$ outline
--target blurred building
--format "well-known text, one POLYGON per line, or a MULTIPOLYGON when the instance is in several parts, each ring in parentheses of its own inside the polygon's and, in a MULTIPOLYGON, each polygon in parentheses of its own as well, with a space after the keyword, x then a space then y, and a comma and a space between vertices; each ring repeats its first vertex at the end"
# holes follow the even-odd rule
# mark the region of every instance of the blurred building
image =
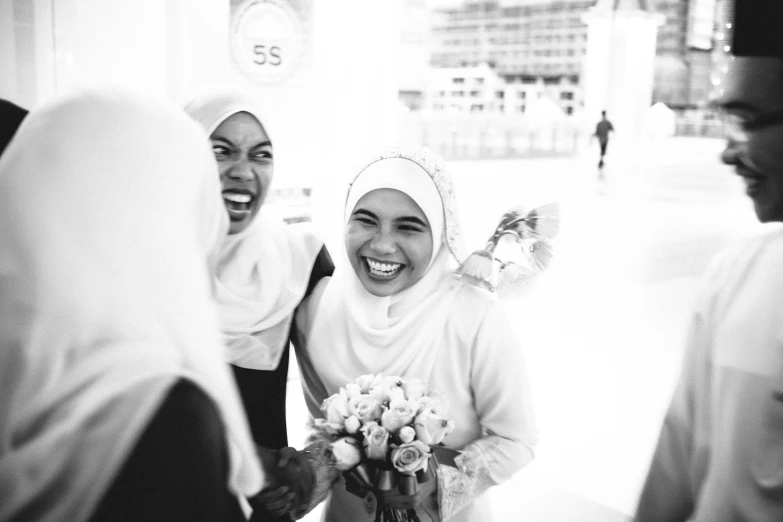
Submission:
POLYGON ((410 110, 417 110, 423 108, 430 72, 430 9, 428 0, 403 0, 401 5, 402 11, 400 18, 399 83, 399 99, 402 105, 410 110))
MULTIPOLYGON (((506 84, 519 86, 520 96, 529 96, 527 86, 536 86, 536 96, 546 96, 557 102, 566 113, 578 112, 583 106, 582 78, 586 41, 586 26, 582 18, 586 11, 595 4, 597 0, 467 0, 433 10, 431 18, 431 65, 435 68, 447 68, 454 79, 473 74, 470 69, 460 72, 458 68, 470 68, 485 64, 506 84)), ((704 108, 714 98, 721 74, 726 65, 727 9, 733 0, 633 0, 644 8, 649 8, 664 15, 665 21, 658 34, 653 94, 653 103, 661 102, 679 111, 704 108)), ((428 90, 435 95, 427 104, 432 107, 470 106, 483 105, 474 103, 443 103, 434 98, 450 98, 441 80, 428 90)), ((498 110, 502 104, 495 101, 484 105, 484 110, 498 110)))
POLYGON ((715 25, 714 46, 712 52, 712 58, 711 91, 709 97, 710 101, 716 100, 722 96, 724 91, 723 83, 729 68, 729 63, 732 57, 731 53, 733 42, 733 38, 734 0, 716 0, 715 17, 715 25))
POLYGON ((483 63, 475 66, 434 68, 431 72, 427 107, 434 111, 446 111, 458 113, 475 112, 483 112, 513 114, 526 114, 531 107, 543 101, 550 101, 559 106, 564 114, 570 114, 574 112, 577 101, 576 93, 580 92, 578 84, 570 75, 565 78, 550 78, 531 76, 519 81, 509 80, 487 64, 483 63))
MULTIPOLYGON (((494 103, 484 105, 484 110, 525 111, 527 97, 548 97, 560 105, 565 112, 570 114, 581 107, 581 93, 579 85, 583 57, 585 53, 586 27, 581 17, 596 0, 523 0, 508 5, 495 1, 467 2, 455 7, 445 7, 434 10, 432 18, 432 51, 431 64, 436 68, 449 68, 454 79, 461 78, 458 68, 476 67, 485 64, 511 89, 496 89, 494 103)), ((437 97, 444 97, 441 83, 434 88, 437 97)), ((432 106, 453 106, 432 99, 432 106)), ((470 90, 460 96, 470 96, 470 90)), ((466 69, 464 76, 472 73, 466 69)), ((472 107, 481 104, 466 104, 472 107)))
POLYGON ((664 25, 659 29, 656 54, 656 64, 653 95, 653 102, 661 102, 675 109, 687 109, 702 108, 707 105, 712 89, 713 50, 714 46, 716 5, 716 0, 654 0, 654 8, 666 17, 664 25))

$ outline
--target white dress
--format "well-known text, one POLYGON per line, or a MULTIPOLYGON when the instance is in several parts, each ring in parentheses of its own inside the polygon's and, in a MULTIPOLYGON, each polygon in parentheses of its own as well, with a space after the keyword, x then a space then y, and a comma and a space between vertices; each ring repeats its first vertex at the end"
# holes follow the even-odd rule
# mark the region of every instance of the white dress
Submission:
MULTIPOLYGON (((362 374, 382 372, 403 377, 418 377, 428 382, 431 388, 446 395, 451 404, 447 416, 456 423, 456 430, 443 441, 448 448, 466 451, 472 478, 451 467, 441 466, 438 495, 441 515, 450 521, 493 521, 489 499, 484 493, 487 488, 506 480, 532 460, 537 433, 527 372, 521 344, 501 307, 485 290, 458 283, 440 299, 449 309, 440 345, 430 365, 412 364, 403 371, 371 364, 357 366, 346 341, 344 345, 325 345, 312 336, 312 329, 300 332, 314 369, 326 388, 326 396, 304 374, 303 384, 309 410, 314 417, 321 417, 319 407, 324 398, 362 374)), ((346 492, 341 481, 334 487, 324 515, 326 521, 373 521, 375 511, 368 512, 362 499, 346 492)), ((301 317, 297 317, 297 325, 307 325, 318 321, 318 301, 329 279, 324 279, 309 301, 300 308, 301 317)), ((430 520, 425 513, 419 512, 421 520, 430 520)), ((365 350, 384 350, 367 346, 365 350)), ((367 360, 383 359, 371 357, 367 360)))

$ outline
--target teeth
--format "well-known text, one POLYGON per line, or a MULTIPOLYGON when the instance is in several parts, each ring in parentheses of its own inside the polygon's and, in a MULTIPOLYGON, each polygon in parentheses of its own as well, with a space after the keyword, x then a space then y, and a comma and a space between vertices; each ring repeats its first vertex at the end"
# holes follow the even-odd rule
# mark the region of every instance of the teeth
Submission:
POLYGON ((237 203, 248 203, 252 200, 252 196, 246 194, 242 194, 230 192, 223 193, 223 198, 237 203))
POLYGON ((371 273, 378 275, 382 275, 387 276, 392 275, 398 271, 401 268, 402 264, 394 263, 382 263, 367 259, 367 262, 370 269, 371 273))

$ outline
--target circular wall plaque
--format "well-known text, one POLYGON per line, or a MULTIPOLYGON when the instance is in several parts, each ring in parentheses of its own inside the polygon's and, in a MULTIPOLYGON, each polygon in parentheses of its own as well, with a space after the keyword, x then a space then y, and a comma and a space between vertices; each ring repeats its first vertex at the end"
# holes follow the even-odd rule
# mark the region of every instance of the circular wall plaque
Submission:
POLYGON ((231 45, 233 58, 239 69, 251 78, 261 83, 272 84, 282 82, 293 73, 298 66, 302 52, 304 36, 300 20, 296 12, 283 0, 248 0, 239 7, 232 20, 231 31, 231 45))

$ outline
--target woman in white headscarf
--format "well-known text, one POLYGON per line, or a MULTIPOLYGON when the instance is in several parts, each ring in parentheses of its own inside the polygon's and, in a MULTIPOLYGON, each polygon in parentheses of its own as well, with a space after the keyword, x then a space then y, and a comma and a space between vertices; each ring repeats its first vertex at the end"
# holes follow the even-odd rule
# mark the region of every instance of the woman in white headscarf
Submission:
POLYGON ((290 336, 296 308, 321 278, 331 275, 334 267, 322 240, 315 236, 307 223, 286 225, 262 208, 272 181, 275 160, 273 138, 261 108, 247 93, 233 89, 216 89, 203 92, 185 107, 185 111, 202 126, 209 136, 219 171, 222 198, 231 222, 229 235, 221 249, 215 281, 222 330, 227 347, 226 359, 232 366, 255 442, 261 447, 277 450, 287 446, 286 399, 290 336))
MULTIPOLYGON (((503 481, 531 461, 537 435, 522 346, 497 302, 486 291, 454 279, 453 271, 463 254, 451 180, 441 160, 424 149, 399 147, 376 158, 361 170, 349 188, 345 210, 345 249, 333 277, 321 281, 296 317, 303 350, 299 355, 308 407, 314 418, 324 417, 319 408, 324 399, 361 375, 381 373, 385 375, 421 379, 432 389, 444 394, 451 406, 446 417, 454 421, 457 428, 443 441, 447 447, 461 452, 455 463, 458 467, 440 466, 436 490, 416 508, 420 519, 471 521, 493 519, 485 489, 503 481)), ((334 487, 324 515, 326 521, 372 521, 374 516, 372 502, 358 498, 339 484, 334 487)))
POLYGON ((266 484, 230 373, 220 360, 221 347, 210 291, 207 260, 225 235, 227 226, 216 190, 216 172, 203 131, 177 109, 111 88, 73 94, 30 113, 0 161, 0 362, 0 520, 82 521, 87 520, 243 520, 237 497, 255 495, 266 484))

